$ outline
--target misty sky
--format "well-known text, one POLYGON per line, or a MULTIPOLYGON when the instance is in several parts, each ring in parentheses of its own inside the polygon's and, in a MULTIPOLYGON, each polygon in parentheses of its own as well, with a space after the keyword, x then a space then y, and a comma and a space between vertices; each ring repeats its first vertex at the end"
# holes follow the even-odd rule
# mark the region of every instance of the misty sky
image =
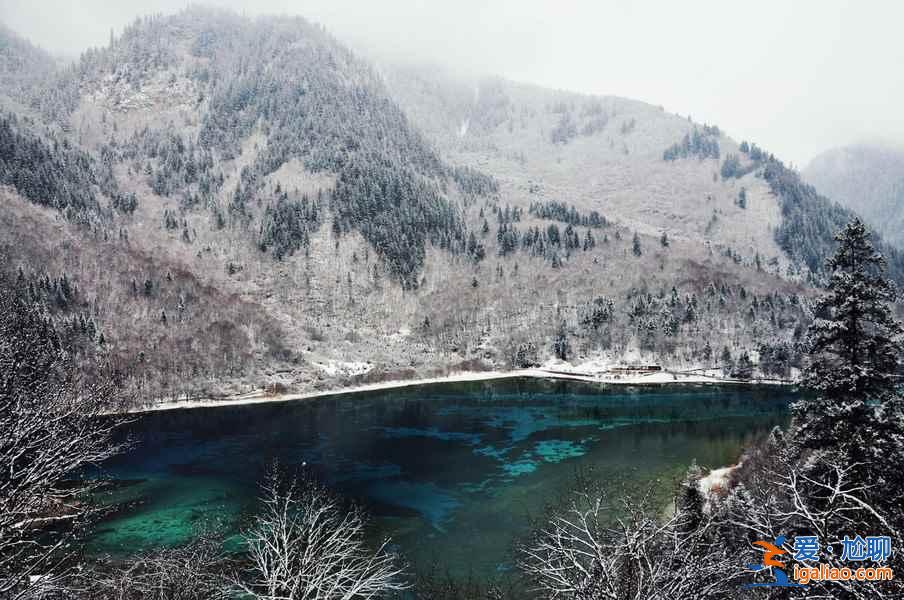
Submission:
MULTIPOLYGON (((717 124, 737 139, 750 139, 801 168, 816 154, 832 146, 873 139, 904 142, 904 68, 904 45, 898 41, 904 16, 904 3, 896 0, 862 2, 833 0, 732 2, 718 1, 675 2, 488 0, 423 1, 405 0, 216 0, 205 4, 229 7, 246 14, 275 13, 299 14, 321 23, 354 48, 386 58, 438 62, 471 72, 498 74, 513 79, 589 93, 613 94, 643 100, 700 121, 717 124)), ((52 0, 0 0, 0 20, 53 53, 76 54, 88 46, 106 44, 112 27, 117 33, 138 14, 176 12, 188 4, 183 0, 56 1, 52 0)))

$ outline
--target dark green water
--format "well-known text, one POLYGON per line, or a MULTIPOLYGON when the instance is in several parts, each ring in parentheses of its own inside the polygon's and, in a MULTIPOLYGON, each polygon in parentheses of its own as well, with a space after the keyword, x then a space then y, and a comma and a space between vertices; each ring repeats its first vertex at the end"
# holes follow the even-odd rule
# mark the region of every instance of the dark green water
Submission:
POLYGON ((346 495, 364 504, 374 518, 374 535, 387 535, 414 566, 437 562, 454 573, 486 576, 508 569, 512 539, 525 531, 529 517, 573 484, 576 472, 587 468, 614 493, 641 490, 653 483, 666 504, 674 481, 682 476, 691 460, 711 468, 735 462, 743 446, 787 420, 787 405, 796 395, 785 388, 728 386, 608 387, 565 381, 509 380, 468 384, 445 384, 277 404, 170 411, 145 416, 131 428, 140 443, 107 467, 123 484, 109 500, 123 508, 104 521, 89 543, 90 551, 117 555, 188 540, 201 524, 214 520, 233 533, 254 506, 257 483, 274 459, 288 469, 308 468, 346 495))

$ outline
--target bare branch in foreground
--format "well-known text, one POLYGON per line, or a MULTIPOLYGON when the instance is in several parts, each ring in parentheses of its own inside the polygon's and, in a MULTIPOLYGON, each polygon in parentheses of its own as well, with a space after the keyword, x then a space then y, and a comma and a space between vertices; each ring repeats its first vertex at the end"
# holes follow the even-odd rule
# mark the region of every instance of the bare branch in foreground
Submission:
POLYGON ((286 482, 274 471, 263 486, 262 509, 244 536, 248 547, 250 566, 246 572, 234 578, 236 588, 254 598, 265 600, 344 600, 376 598, 409 588, 402 578, 403 566, 387 551, 388 539, 374 551, 365 544, 365 519, 358 508, 347 509, 328 491, 311 481, 286 482))

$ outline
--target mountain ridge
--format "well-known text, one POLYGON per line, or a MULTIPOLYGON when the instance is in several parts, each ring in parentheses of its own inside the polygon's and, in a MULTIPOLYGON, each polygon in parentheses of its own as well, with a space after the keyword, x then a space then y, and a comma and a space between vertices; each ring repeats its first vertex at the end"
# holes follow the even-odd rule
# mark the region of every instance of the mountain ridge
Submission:
MULTIPOLYGON (((613 205, 603 210, 641 229, 652 222, 657 230, 686 235, 715 245, 721 252, 745 252, 747 260, 777 261, 782 272, 792 276, 818 275, 832 249, 834 232, 855 215, 802 183, 800 174, 754 144, 734 141, 716 127, 695 123, 650 104, 614 96, 593 96, 494 79, 488 80, 491 93, 504 98, 494 104, 507 112, 493 124, 493 132, 471 130, 465 135, 454 133, 454 119, 441 122, 436 118, 450 102, 429 97, 444 88, 446 97, 459 98, 458 117, 468 114, 461 104, 480 111, 480 79, 444 76, 441 69, 420 69, 408 65, 395 71, 397 96, 423 129, 433 132, 438 142, 460 160, 479 165, 501 157, 497 147, 516 139, 523 162, 525 147, 535 149, 539 138, 549 143, 564 122, 575 121, 572 134, 538 152, 547 165, 572 161, 576 164, 568 184, 581 180, 584 174, 578 170, 599 172, 588 179, 596 189, 557 186, 556 193, 579 199, 586 196, 599 209, 601 202, 613 205), (524 129, 524 112, 542 112, 543 105, 519 106, 520 115, 509 114, 518 101, 505 97, 504 86, 512 90, 511 98, 527 89, 544 94, 545 110, 553 116, 535 127, 532 138, 512 136, 513 122, 519 120, 524 129), (634 128, 647 126, 655 119, 668 122, 667 135, 638 143, 634 128), (588 149, 588 144, 602 136, 614 151, 600 156, 599 147, 588 149), (744 220, 720 232, 726 217, 744 220), (732 209, 730 202, 739 207, 743 189, 745 211, 732 209), (491 149, 482 155, 473 144, 483 144, 491 149), (470 100, 464 90, 471 86, 477 91, 470 100), (616 114, 620 104, 628 113, 623 116, 616 114), (567 148, 573 145, 578 147, 569 158, 567 148), (505 122, 509 136, 498 128, 505 122), (639 152, 645 165, 634 159, 639 152), (632 156, 620 162, 621 154, 632 156)), ((877 238, 876 242, 888 257, 894 279, 904 283, 904 257, 877 238)), ((522 186, 537 184, 529 179, 545 169, 536 167, 527 176, 520 174, 522 186)), ((491 170, 496 178, 506 171, 506 165, 491 170)), ((517 155, 512 147, 505 159, 517 155)), ((386 69, 390 82, 394 71, 386 69)))
POLYGON ((774 158, 730 139, 719 130, 628 99, 579 95, 493 79, 476 87, 371 66, 318 27, 300 18, 245 19, 229 12, 193 9, 137 21, 107 48, 92 51, 27 94, 33 111, 48 120, 48 149, 70 145, 89 156, 98 201, 97 218, 59 221, 44 207, 32 211, 11 174, 27 171, 5 159, 7 222, 0 232, 11 265, 77 281, 87 310, 105 334, 104 352, 140 381, 175 395, 198 389, 231 391, 275 385, 304 389, 335 385, 337 379, 395 378, 465 369, 523 367, 553 359, 617 361, 639 355, 677 367, 722 364, 728 372, 751 356, 785 356, 776 369, 785 374, 795 365, 813 291, 803 284, 819 279, 803 258, 828 251, 827 225, 800 233, 813 247, 796 256, 778 243, 792 191, 805 218, 828 210, 774 158), (48 236, 24 236, 25 223, 47 228, 48 236), (51 228, 66 231, 64 246, 49 235, 51 228))

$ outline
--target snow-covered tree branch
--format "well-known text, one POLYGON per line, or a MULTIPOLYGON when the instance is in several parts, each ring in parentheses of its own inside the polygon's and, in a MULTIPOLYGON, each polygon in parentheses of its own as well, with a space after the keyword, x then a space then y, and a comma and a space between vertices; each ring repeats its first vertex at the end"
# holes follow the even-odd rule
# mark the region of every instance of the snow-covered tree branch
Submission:
POLYGON ((260 512, 244 535, 248 548, 250 564, 246 571, 234 578, 236 588, 251 597, 263 600, 346 600, 376 598, 408 588, 402 578, 403 566, 388 549, 388 539, 375 549, 369 548, 365 541, 365 519, 359 508, 345 508, 339 499, 314 482, 303 479, 299 482, 286 480, 274 469, 263 486, 260 512))
POLYGON ((72 536, 94 511, 88 501, 98 482, 85 476, 84 469, 100 464, 121 450, 122 444, 114 440, 114 431, 122 421, 103 416, 116 392, 114 386, 105 378, 92 378, 78 370, 58 338, 52 324, 40 309, 22 300, 11 287, 0 281, 0 596, 27 592, 29 578, 40 575, 46 586, 52 577, 60 574, 70 553, 72 536))

